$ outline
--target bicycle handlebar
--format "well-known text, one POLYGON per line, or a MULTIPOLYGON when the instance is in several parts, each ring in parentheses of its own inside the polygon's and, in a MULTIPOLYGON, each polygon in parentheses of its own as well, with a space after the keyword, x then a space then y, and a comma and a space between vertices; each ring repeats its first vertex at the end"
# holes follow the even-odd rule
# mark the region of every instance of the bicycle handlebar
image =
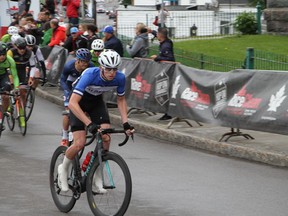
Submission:
MULTIPOLYGON (((96 136, 97 133, 106 134, 117 134, 115 133, 121 134, 119 133, 125 134, 125 138, 123 142, 119 143, 118 146, 123 146, 127 143, 129 139, 129 135, 127 135, 125 130, 121 129, 107 128, 105 129, 100 129, 100 131, 95 134, 92 134, 92 138, 90 139, 88 143, 90 144, 95 140, 96 136)), ((134 139, 134 137, 132 133, 131 137, 133 141, 134 139)))

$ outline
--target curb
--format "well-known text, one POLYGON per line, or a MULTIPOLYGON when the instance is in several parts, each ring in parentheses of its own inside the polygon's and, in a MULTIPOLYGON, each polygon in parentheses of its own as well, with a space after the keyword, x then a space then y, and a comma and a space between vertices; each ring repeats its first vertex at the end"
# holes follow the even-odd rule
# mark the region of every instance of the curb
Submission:
MULTIPOLYGON (((130 118, 129 120, 135 127, 139 133, 158 139, 171 142, 180 145, 193 148, 215 153, 237 158, 264 163, 270 165, 284 167, 288 167, 288 156, 284 154, 266 151, 262 151, 252 148, 245 147, 233 145, 225 142, 219 142, 212 140, 198 137, 191 135, 184 134, 176 131, 172 129, 167 130, 167 129, 160 128, 153 125, 138 121, 130 118)), ((39 88, 36 89, 36 94, 41 97, 49 101, 58 105, 63 105, 63 100, 56 96, 50 94, 44 91, 39 88)), ((112 124, 121 126, 121 117, 117 115, 109 113, 110 119, 112 124)))

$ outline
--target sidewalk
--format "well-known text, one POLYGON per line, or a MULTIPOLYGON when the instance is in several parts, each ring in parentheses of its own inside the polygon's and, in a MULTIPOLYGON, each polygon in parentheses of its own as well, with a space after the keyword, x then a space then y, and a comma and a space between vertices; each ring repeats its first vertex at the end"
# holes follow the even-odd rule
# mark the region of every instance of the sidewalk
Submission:
MULTIPOLYGON (((150 116, 144 113, 138 113, 129 115, 129 122, 135 126, 137 132, 151 137, 171 142, 180 145, 191 147, 198 149, 221 154, 230 156, 264 163, 272 165, 285 167, 288 166, 288 141, 287 136, 269 133, 246 130, 241 130, 241 132, 246 133, 255 138, 254 140, 244 138, 243 136, 229 138, 228 142, 218 142, 224 133, 230 132, 230 128, 226 128, 218 126, 205 124, 199 126, 195 121, 188 121, 194 126, 189 128, 188 124, 181 122, 174 123, 168 130, 167 126, 170 121, 161 121, 157 120, 163 115, 159 114, 150 116)), ((63 105, 63 92, 57 87, 38 87, 36 91, 37 95, 59 105, 63 105)), ((120 126, 121 120, 117 109, 111 107, 109 111, 112 124, 120 126)))

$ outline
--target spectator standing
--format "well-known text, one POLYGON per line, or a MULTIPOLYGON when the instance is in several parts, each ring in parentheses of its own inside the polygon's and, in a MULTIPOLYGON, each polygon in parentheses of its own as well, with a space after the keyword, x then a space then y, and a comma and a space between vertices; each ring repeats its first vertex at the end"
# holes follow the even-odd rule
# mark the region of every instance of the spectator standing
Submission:
POLYGON ((164 5, 162 8, 162 4, 157 4, 159 5, 156 5, 158 12, 158 27, 163 27, 167 28, 166 24, 167 20, 167 18, 169 15, 169 13, 167 9, 165 7, 164 9, 164 5))
POLYGON ((50 26, 52 29, 52 36, 49 44, 47 45, 50 47, 52 47, 56 45, 60 45, 60 43, 65 41, 66 39, 66 31, 65 27, 61 26, 59 26, 59 20, 55 18, 53 18, 50 22, 50 26))
POLYGON ((91 25, 87 25, 87 30, 88 36, 87 34, 88 44, 88 49, 90 49, 93 41, 96 39, 100 39, 101 38, 97 35, 98 29, 96 25, 90 24, 91 25))
POLYGON ((62 0, 62 6, 66 6, 66 16, 68 17, 69 23, 73 24, 74 26, 78 26, 79 24, 79 15, 78 10, 80 6, 80 0, 62 0))
POLYGON ((113 27, 108 25, 103 30, 104 35, 104 39, 103 40, 105 45, 105 49, 112 49, 116 51, 122 58, 123 56, 123 47, 122 43, 114 34, 114 32, 113 27))
MULTIPOLYGON (((159 48, 160 51, 158 55, 152 55, 151 58, 155 61, 159 62, 160 61, 175 61, 175 59, 173 49, 173 43, 168 37, 168 33, 167 28, 164 28, 160 27, 159 29, 158 27, 157 37, 160 43, 159 48)), ((168 120, 172 118, 172 117, 167 114, 165 114, 158 120, 168 120)))
POLYGON ((18 18, 20 19, 26 15, 29 11, 30 10, 31 0, 18 0, 18 7, 19 9, 18 14, 18 18))
POLYGON ((135 57, 146 58, 148 54, 149 48, 148 31, 146 26, 142 23, 137 23, 135 30, 136 35, 134 39, 131 44, 132 45, 127 45, 126 49, 129 55, 133 58, 135 57))
POLYGON ((45 0, 45 4, 43 6, 44 10, 49 12, 51 16, 51 18, 55 18, 56 13, 55 12, 55 8, 56 10, 55 5, 55 1, 53 0, 45 0))

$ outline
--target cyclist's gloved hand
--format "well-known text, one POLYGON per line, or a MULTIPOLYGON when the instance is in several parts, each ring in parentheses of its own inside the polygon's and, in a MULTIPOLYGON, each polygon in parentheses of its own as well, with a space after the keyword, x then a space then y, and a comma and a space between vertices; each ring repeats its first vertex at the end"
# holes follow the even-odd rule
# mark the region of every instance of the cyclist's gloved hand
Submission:
POLYGON ((123 127, 125 131, 130 130, 134 130, 134 127, 132 126, 127 122, 126 121, 123 125, 123 127))
POLYGON ((97 132, 100 128, 100 126, 92 122, 93 123, 91 123, 87 126, 87 130, 91 133, 94 134, 98 133, 97 132))
POLYGON ((15 96, 19 96, 20 94, 20 90, 17 88, 18 89, 14 89, 13 94, 14 92, 15 96))

